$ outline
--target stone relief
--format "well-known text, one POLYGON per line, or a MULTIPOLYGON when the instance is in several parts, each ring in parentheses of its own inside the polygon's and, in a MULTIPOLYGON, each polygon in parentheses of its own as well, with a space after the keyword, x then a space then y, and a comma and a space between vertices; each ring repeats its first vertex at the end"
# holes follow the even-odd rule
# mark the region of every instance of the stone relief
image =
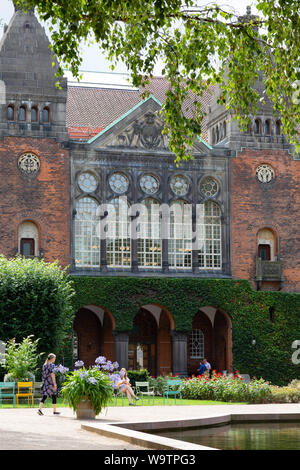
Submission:
POLYGON ((143 147, 147 149, 155 149, 159 148, 168 149, 166 136, 162 135, 163 125, 157 118, 155 114, 151 112, 147 112, 143 118, 144 119, 137 120, 121 133, 113 138, 112 143, 108 146, 119 147, 123 147, 138 148, 143 147))

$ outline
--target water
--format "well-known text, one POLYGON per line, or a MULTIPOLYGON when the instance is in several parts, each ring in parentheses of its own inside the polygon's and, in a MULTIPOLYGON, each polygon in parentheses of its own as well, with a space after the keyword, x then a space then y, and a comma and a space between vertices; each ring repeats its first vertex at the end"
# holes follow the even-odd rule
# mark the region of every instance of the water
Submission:
POLYGON ((300 450, 300 422, 294 423, 249 423, 237 424, 212 428, 204 428, 185 429, 170 431, 160 431, 159 436, 166 437, 224 450, 300 450))

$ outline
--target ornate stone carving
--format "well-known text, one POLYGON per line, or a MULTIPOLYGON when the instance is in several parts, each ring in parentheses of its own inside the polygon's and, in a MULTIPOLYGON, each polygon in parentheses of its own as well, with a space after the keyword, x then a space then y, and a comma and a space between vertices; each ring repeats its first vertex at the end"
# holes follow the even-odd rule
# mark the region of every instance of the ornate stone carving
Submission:
POLYGON ((167 149, 166 141, 166 137, 162 134, 163 126, 156 116, 153 112, 147 112, 141 120, 135 120, 134 123, 127 128, 121 133, 114 138, 110 146, 117 147, 123 147, 138 148, 140 147, 150 149, 155 149, 160 148, 167 149))
POLYGON ((35 177, 39 171, 40 167, 40 162, 38 158, 35 154, 31 153, 25 153, 19 158, 18 162, 18 166, 21 173, 25 176, 31 177, 35 177))

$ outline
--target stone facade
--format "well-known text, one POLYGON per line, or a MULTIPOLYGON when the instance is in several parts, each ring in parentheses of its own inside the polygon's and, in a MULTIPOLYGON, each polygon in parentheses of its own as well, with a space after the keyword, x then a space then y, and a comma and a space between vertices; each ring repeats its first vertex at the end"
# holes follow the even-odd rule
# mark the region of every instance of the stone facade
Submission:
MULTIPOLYGON (((97 121, 97 128, 105 128, 88 140, 83 141, 70 139, 66 127, 67 81, 61 78, 61 88, 57 88, 52 56, 47 36, 31 10, 27 15, 17 9, 0 43, 0 74, 2 97, 0 104, 0 253, 10 257, 18 254, 42 257, 47 261, 59 260, 61 266, 70 266, 70 273, 76 276, 115 276, 115 288, 111 295, 118 295, 118 276, 147 277, 157 276, 249 279, 254 289, 280 290, 300 292, 298 219, 300 214, 299 163, 282 134, 279 118, 274 117, 270 102, 260 108, 247 132, 241 132, 230 114, 217 104, 217 89, 211 101, 206 119, 208 143, 198 138, 193 147, 194 159, 177 167, 165 136, 161 133, 162 123, 159 114, 161 103, 153 95, 132 105, 106 126, 97 121), (151 237, 143 236, 141 208, 146 200, 156 207, 168 207, 179 201, 191 207, 190 218, 183 222, 193 236, 198 226, 202 236, 200 245, 193 245, 191 234, 184 240, 176 235, 176 219, 173 223, 173 238, 162 236, 169 220, 162 210, 157 212, 154 225, 150 227, 151 237), (126 199, 129 210, 126 221, 139 236, 133 237, 131 232, 110 241, 109 223, 111 204, 120 196, 126 199), (99 239, 97 227, 107 235, 99 239)), ((102 354, 126 367, 147 367, 153 375, 173 372, 184 375, 196 372, 204 355, 220 370, 232 368, 231 322, 226 313, 209 304, 195 315, 192 333, 176 331, 172 314, 164 305, 143 305, 137 314, 131 331, 119 331, 113 316, 99 300, 99 305, 84 305, 77 313, 74 324, 74 341, 77 355, 87 363, 92 363, 96 356, 102 354)))

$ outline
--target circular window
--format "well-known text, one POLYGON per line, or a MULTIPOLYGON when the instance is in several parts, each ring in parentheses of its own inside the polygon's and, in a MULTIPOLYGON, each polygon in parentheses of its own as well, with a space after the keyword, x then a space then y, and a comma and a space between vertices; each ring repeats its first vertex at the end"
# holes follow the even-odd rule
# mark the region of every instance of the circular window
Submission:
POLYGON ((203 179, 200 184, 200 189, 203 195, 204 195, 207 197, 211 197, 215 196, 218 192, 219 188, 219 186, 216 180, 213 178, 209 176, 203 179))
POLYGON ((275 173, 273 169, 270 165, 264 164, 259 166, 258 166, 256 170, 256 176, 259 181, 263 183, 268 183, 272 181, 275 177, 275 173))
POLYGON ((35 154, 31 153, 25 153, 19 158, 18 162, 18 166, 21 173, 27 176, 35 176, 38 172, 40 168, 40 163, 39 159, 35 154))
POLYGON ((147 194, 153 194, 157 192, 159 188, 159 181, 157 178, 150 174, 145 174, 147 175, 142 176, 140 180, 140 186, 143 191, 147 194))
POLYGON ((122 194, 127 191, 127 190, 129 186, 129 181, 127 177, 124 174, 120 173, 114 173, 109 179, 109 183, 110 187, 114 192, 118 194, 122 194))
POLYGON ((78 184, 81 190, 85 192, 93 192, 96 190, 97 186, 97 180, 95 176, 92 173, 88 172, 84 172, 79 175, 78 180, 78 184))
POLYGON ((170 186, 173 192, 177 195, 181 196, 186 195, 189 189, 189 184, 188 180, 185 176, 181 175, 176 175, 172 177, 170 182, 170 186))

